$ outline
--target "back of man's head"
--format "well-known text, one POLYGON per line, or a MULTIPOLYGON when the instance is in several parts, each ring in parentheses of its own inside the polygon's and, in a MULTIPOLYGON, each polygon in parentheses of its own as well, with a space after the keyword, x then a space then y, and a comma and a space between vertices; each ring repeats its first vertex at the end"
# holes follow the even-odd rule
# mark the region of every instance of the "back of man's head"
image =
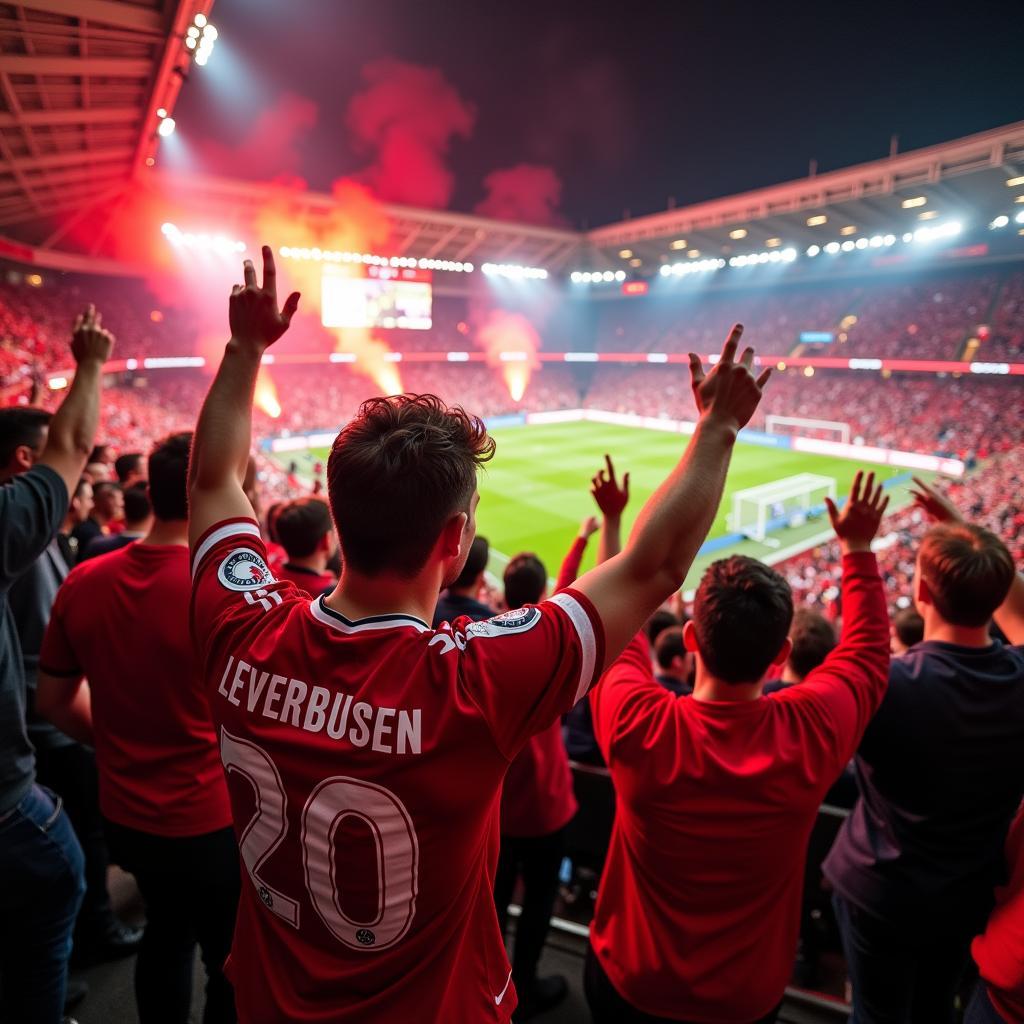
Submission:
POLYGON ((1012 583, 1015 571, 1012 557, 1007 547, 994 533, 980 526, 964 523, 941 523, 932 527, 922 540, 917 567, 920 579, 926 585, 928 593, 925 603, 932 606, 939 617, 950 625, 971 628, 984 627, 1005 599, 1012 583))
POLYGON ((716 678, 727 683, 749 683, 759 681, 783 648, 793 616, 792 594, 784 578, 767 565, 745 556, 735 555, 727 559, 714 562, 706 571, 697 590, 694 606, 693 623, 699 655, 706 669, 716 678))
POLYGON ((813 670, 822 664, 828 655, 835 647, 837 642, 834 627, 822 614, 809 608, 803 607, 796 610, 788 635, 793 646, 788 660, 789 667, 794 675, 801 681, 813 670))
POLYGON ((897 612, 893 619, 893 631, 901 649, 906 650, 922 641, 924 637, 924 620, 915 607, 906 607, 897 612))
POLYGON ((142 474, 143 454, 138 452, 123 453, 115 459, 114 468, 117 479, 122 485, 126 485, 139 478, 142 474))
POLYGON ((52 416, 50 412, 35 407, 23 406, 0 407, 0 480, 30 467, 41 452, 44 437, 52 416), (32 458, 24 460, 24 464, 15 465, 15 457, 18 449, 23 447, 32 449, 32 458))
POLYGON ((192 436, 192 432, 180 432, 168 436, 159 442, 150 453, 148 463, 149 494, 155 518, 162 521, 180 521, 188 518, 188 467, 192 436))
POLYGON ((655 660, 660 669, 667 671, 671 669, 676 658, 686 658, 687 652, 683 637, 683 627, 679 625, 670 625, 658 634, 655 644, 655 660))
POLYGON ((504 575, 504 586, 506 602, 509 609, 515 609, 528 604, 536 604, 542 599, 547 585, 547 575, 545 567, 538 557, 531 553, 523 553, 516 556, 508 563, 504 575))
POLYGON ((373 398, 363 404, 357 416, 340 432, 331 450, 327 476, 330 505, 340 538, 346 568, 367 576, 388 574, 411 579, 422 571, 448 522, 460 512, 471 515, 478 467, 492 458, 495 446, 482 421, 457 406, 449 407, 436 396, 427 394, 373 398))
POLYGON ((328 506, 322 499, 315 497, 304 497, 287 502, 279 509, 275 522, 277 535, 289 558, 305 558, 315 553, 321 546, 324 540, 333 531, 333 524, 328 506))
POLYGON ((115 515, 123 508, 123 504, 118 499, 123 493, 123 489, 119 483, 108 480, 94 482, 94 511, 101 519, 115 515))
POLYGON ((137 528, 144 526, 152 513, 152 505, 148 493, 148 484, 144 481, 140 481, 124 489, 124 516, 126 527, 137 528))
POLYGON ((671 627, 680 625, 679 618, 672 612, 662 608, 655 611, 649 618, 645 627, 649 643, 654 646, 662 632, 671 627))
POLYGON ((464 590, 474 586, 479 578, 486 568, 489 557, 489 543, 486 538, 477 535, 472 544, 465 565, 460 575, 451 585, 451 590, 464 590))

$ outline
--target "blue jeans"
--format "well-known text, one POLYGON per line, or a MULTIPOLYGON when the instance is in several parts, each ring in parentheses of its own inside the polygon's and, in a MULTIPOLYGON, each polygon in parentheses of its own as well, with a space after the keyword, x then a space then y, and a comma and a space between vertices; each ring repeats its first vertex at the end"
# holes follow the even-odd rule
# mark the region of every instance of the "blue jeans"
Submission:
POLYGON ((848 1024, 953 1024, 955 998, 961 976, 969 960, 970 940, 980 929, 967 921, 913 922, 900 926, 881 920, 834 894, 833 903, 840 932, 853 994, 853 1011, 848 1024))
POLYGON ((988 995, 987 989, 984 980, 978 979, 973 994, 965 1013, 963 1024, 1007 1024, 1007 1022, 994 1007, 988 995))
POLYGON ((14 810, 0 822, 0 1021, 58 1024, 62 1019, 74 923, 85 891, 83 853, 58 796, 35 784, 14 810))

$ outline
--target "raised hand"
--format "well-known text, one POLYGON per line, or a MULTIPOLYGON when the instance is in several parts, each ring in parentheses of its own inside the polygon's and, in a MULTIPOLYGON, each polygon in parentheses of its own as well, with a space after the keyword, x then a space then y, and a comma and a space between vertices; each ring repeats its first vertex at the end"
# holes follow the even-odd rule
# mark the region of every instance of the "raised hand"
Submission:
POLYGON ((591 515, 586 517, 581 524, 578 536, 583 540, 587 540, 600 530, 600 525, 597 517, 591 515))
POLYGON ((869 473, 862 490, 863 472, 859 470, 855 476, 849 497, 840 512, 832 500, 826 496, 825 501, 832 526, 838 537, 844 551, 870 551, 870 545, 878 530, 885 511, 889 503, 889 496, 883 496, 882 484, 875 485, 875 473, 869 473))
POLYGON ((233 286, 229 303, 229 322, 233 339, 245 346, 254 348, 261 352, 285 333, 297 309, 300 296, 298 292, 291 293, 279 311, 276 284, 276 269, 272 249, 265 244, 262 248, 263 264, 263 286, 258 285, 254 266, 251 260, 244 260, 244 285, 233 286))
POLYGON ((83 362, 94 361, 101 364, 107 361, 111 354, 115 338, 110 332, 101 326, 101 315, 91 303, 83 313, 76 318, 73 327, 71 350, 76 363, 80 366, 83 362))
POLYGON ((763 388, 771 375, 771 368, 767 369, 755 380, 753 372, 754 349, 747 346, 737 362, 736 352, 743 329, 742 324, 735 324, 728 335, 719 360, 706 376, 697 354, 689 353, 692 387, 698 411, 706 419, 722 422, 739 430, 748 422, 759 404, 763 388))
POLYGON ((961 522, 963 518, 960 512, 949 499, 935 488, 917 477, 913 477, 913 482, 916 488, 911 490, 915 506, 923 511, 934 520, 940 522, 961 522))
POLYGON ((591 492, 604 518, 618 519, 629 501, 629 472, 624 475, 621 488, 617 482, 613 463, 611 457, 605 454, 606 469, 599 471, 592 479, 592 485, 591 492))

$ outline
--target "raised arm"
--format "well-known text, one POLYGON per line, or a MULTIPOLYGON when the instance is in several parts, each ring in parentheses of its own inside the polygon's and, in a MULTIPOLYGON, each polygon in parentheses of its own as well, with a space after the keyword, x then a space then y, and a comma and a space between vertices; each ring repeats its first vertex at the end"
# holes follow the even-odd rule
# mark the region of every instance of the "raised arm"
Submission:
POLYGON ((601 532, 597 560, 599 566, 621 552, 621 520, 622 514, 629 500, 629 471, 624 474, 622 486, 618 485, 613 462, 610 455, 605 454, 606 470, 599 471, 592 480, 592 495, 602 514, 601 532))
POLYGON ((720 503, 732 451, 738 433, 756 409, 770 370, 755 379, 752 373, 754 349, 746 348, 737 362, 736 353, 743 327, 735 324, 714 367, 706 376, 697 356, 690 354, 692 384, 700 420, 681 461, 642 509, 625 550, 580 578, 576 586, 594 605, 602 621, 605 634, 605 665, 614 660, 654 610, 681 586, 699 548, 708 533, 720 503))
POLYGON ((580 529, 562 563, 554 590, 558 592, 572 585, 578 576, 580 564, 590 537, 599 530, 599 526, 596 517, 588 516, 581 524, 580 529))
MULTIPOLYGON (((1017 571, 1004 603, 995 611, 995 621, 1011 643, 1015 645, 1024 645, 1024 575, 1017 571)), ((934 520, 940 522, 963 522, 964 518, 961 513, 951 501, 934 487, 915 477, 914 482, 917 489, 912 491, 916 505, 934 520)))
POLYGON ((90 305, 76 320, 73 329, 71 351, 76 363, 76 372, 67 395, 50 423, 46 445, 38 462, 55 470, 63 480, 69 496, 74 493, 94 443, 99 414, 102 366, 110 358, 114 337, 101 326, 101 315, 90 305))
POLYGON ((229 302, 229 319, 231 334, 221 363, 201 410, 193 442, 189 472, 190 495, 189 539, 193 546, 210 527, 223 520, 235 517, 251 517, 255 514, 243 487, 249 462, 252 427, 252 405, 256 380, 263 354, 270 345, 285 333, 298 306, 299 293, 292 293, 279 311, 277 300, 275 266, 272 250, 266 245, 262 250, 264 265, 263 286, 258 286, 253 261, 244 261, 244 285, 234 285, 229 302))

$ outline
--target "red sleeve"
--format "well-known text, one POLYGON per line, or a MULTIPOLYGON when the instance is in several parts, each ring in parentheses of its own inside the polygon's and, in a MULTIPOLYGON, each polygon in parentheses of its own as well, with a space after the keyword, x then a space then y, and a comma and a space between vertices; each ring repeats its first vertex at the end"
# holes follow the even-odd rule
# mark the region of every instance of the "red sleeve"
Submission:
POLYGON ((580 564, 587 545, 587 539, 577 536, 562 563, 555 587, 555 593, 559 592, 571 586, 578 577, 580 564))
POLYGON ((649 720, 650 714, 664 703, 676 699, 669 691, 658 684, 654 678, 646 635, 640 631, 608 669, 590 696, 595 737, 607 764, 611 765, 616 749, 624 738, 635 731, 640 722, 649 720))
POLYGON ((856 749, 866 728, 882 701, 888 683, 890 654, 888 616, 883 586, 874 554, 864 552, 844 555, 842 581, 843 629, 840 643, 819 667, 811 672, 803 682, 772 695, 775 700, 792 703, 817 718, 826 747, 833 753, 837 770, 846 764, 856 749))
POLYGON ((268 565, 267 551, 257 523, 251 519, 229 519, 212 526, 195 544, 191 553, 192 579, 190 622, 193 642, 202 663, 207 663, 214 638, 223 639, 263 621, 265 616, 302 598, 292 582, 276 580, 268 565))
POLYGON ((64 619, 70 593, 74 588, 75 573, 73 572, 58 589, 40 651, 39 662, 40 671, 56 677, 77 678, 83 674, 68 635, 64 619))
POLYGON ((465 634, 459 669, 460 684, 470 700, 481 710, 503 755, 511 761, 531 736, 545 729, 586 695, 600 671, 604 655, 603 630, 599 616, 586 596, 568 589, 537 606, 528 606, 479 622, 457 621, 456 642, 465 634))

